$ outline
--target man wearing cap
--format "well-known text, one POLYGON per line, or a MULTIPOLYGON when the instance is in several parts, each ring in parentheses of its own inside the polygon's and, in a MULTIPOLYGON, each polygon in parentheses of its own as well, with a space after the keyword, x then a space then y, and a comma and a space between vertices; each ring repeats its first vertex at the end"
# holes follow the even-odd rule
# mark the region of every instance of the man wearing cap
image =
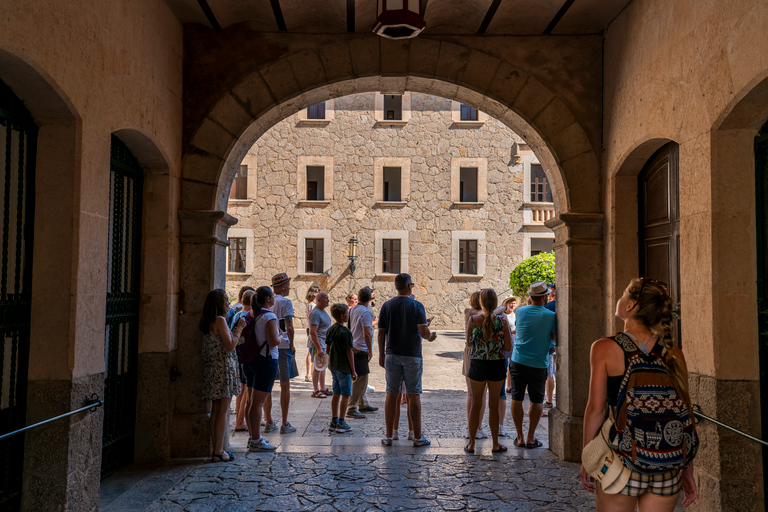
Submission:
MULTIPOLYGON (((298 370, 295 360, 294 331, 293 322, 294 312, 292 302, 287 297, 291 290, 290 279, 286 273, 280 273, 272 276, 272 286, 275 296, 274 304, 270 311, 275 314, 280 324, 284 324, 284 329, 280 326, 281 341, 278 347, 278 377, 280 381, 282 422, 280 428, 280 434, 294 433, 297 429, 288 422, 288 414, 290 403, 290 379, 298 375, 298 370)), ((265 410, 271 411, 272 399, 270 393, 265 402, 265 410)), ((264 432, 269 432, 278 428, 273 424, 267 424, 264 432)))
POLYGON ((516 430, 515 446, 529 448, 537 448, 543 445, 535 436, 535 431, 542 416, 546 382, 549 350, 555 343, 556 321, 555 314, 544 307, 550 290, 545 282, 538 281, 531 284, 529 291, 531 305, 516 309, 516 338, 509 370, 512 377, 512 400, 511 411, 516 430), (530 400, 529 417, 530 424, 527 438, 523 438, 523 403, 527 387, 530 400))
POLYGON ((350 309, 349 322, 353 337, 353 352, 355 368, 357 375, 357 380, 353 381, 352 388, 352 394, 350 399, 346 416, 352 418, 365 418, 365 412, 374 413, 378 408, 370 405, 367 400, 366 395, 368 376, 370 372, 369 365, 372 355, 373 314, 370 308, 370 302, 375 294, 371 287, 366 286, 355 296, 358 300, 356 305, 350 309))

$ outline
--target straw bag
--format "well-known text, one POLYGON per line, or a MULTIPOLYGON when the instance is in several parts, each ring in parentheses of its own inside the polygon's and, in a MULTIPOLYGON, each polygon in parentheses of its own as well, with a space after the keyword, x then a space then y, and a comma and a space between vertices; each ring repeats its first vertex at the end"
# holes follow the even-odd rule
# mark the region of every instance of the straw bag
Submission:
POLYGON ((582 451, 582 464, 588 474, 600 483, 603 491, 607 494, 615 494, 621 491, 626 485, 632 472, 622 464, 621 458, 614 450, 608 440, 608 435, 613 425, 613 418, 609 417, 605 421, 596 437, 585 446, 582 451))

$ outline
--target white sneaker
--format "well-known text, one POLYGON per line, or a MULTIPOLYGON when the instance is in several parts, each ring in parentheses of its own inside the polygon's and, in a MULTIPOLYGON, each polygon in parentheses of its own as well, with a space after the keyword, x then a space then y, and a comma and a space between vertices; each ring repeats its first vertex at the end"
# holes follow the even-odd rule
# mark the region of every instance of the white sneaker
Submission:
POLYGON ((249 451, 254 452, 260 452, 275 451, 276 447, 270 444, 267 440, 262 437, 262 438, 257 441, 250 440, 249 451))
POLYGON ((411 429, 408 434, 407 440, 414 440, 414 433, 411 429))
POLYGON ((370 385, 367 385, 366 391, 369 392, 375 392, 375 387, 370 385))
POLYGON ((273 423, 267 423, 264 427, 264 432, 267 433, 275 431, 278 431, 279 429, 275 422, 271 422, 273 423))
POLYGON ((484 439, 488 437, 488 436, 485 431, 481 428, 480 427, 476 433, 475 439, 484 439))
POLYGON ((399 440, 399 435, 398 430, 394 430, 393 433, 392 439, 395 440, 399 440))
POLYGON ((391 438, 383 437, 381 440, 382 445, 387 446, 392 446, 392 443, 393 439, 391 438))
POLYGON ((501 437, 508 437, 509 434, 508 433, 504 425, 500 425, 499 428, 499 434, 497 434, 501 437))
POLYGON ((297 428, 293 426, 289 423, 285 424, 287 425, 281 425, 280 428, 280 434, 285 434, 292 433, 297 431, 297 428))

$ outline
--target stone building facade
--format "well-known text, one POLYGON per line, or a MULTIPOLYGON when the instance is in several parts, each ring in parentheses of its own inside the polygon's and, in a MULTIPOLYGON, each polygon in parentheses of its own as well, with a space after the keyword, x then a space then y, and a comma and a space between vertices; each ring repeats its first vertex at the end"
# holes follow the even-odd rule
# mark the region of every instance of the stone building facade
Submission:
POLYGON ((509 293, 509 272, 532 251, 552 250, 555 235, 542 224, 555 208, 540 165, 521 137, 499 121, 458 102, 431 95, 407 92, 397 96, 371 92, 345 96, 305 109, 275 125, 257 140, 244 158, 230 194, 228 213, 239 220, 229 231, 227 291, 234 296, 242 285, 266 285, 273 274, 286 271, 293 279, 291 296, 298 311, 303 311, 306 291, 312 284, 329 293, 332 302, 341 301, 349 293, 367 285, 377 288, 379 304, 395 294, 394 278, 398 271, 410 273, 416 285, 414 291, 438 329, 461 329, 469 295, 479 288, 494 288, 501 297, 509 293), (350 271, 349 238, 358 240, 355 272, 350 271))

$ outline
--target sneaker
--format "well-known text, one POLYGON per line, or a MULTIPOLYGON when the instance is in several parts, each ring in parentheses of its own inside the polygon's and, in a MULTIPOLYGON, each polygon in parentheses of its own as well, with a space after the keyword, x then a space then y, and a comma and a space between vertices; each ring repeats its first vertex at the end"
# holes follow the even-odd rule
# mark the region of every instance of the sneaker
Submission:
POLYGON ((481 428, 480 427, 476 433, 475 439, 484 439, 488 437, 488 436, 485 431, 481 428))
POLYGON ((394 430, 392 439, 395 440, 399 440, 399 435, 398 430, 394 430))
POLYGON ((297 431, 297 428, 293 426, 289 423, 285 424, 287 425, 281 425, 280 428, 280 434, 287 434, 292 433, 297 431))
POLYGON ((544 405, 544 409, 549 409, 553 407, 553 403, 551 402, 545 402, 544 405))
POLYGON ((422 435, 421 439, 419 439, 413 440, 413 446, 416 447, 428 446, 432 443, 426 437, 422 435))
POLYGON ((270 444, 267 440, 262 437, 262 438, 257 441, 251 440, 249 448, 249 451, 254 452, 260 452, 275 451, 276 447, 270 444))
POLYGON ((411 429, 408 434, 407 440, 414 440, 414 433, 411 429))
POLYGON ((366 418, 366 415, 356 410, 352 410, 354 411, 348 411, 346 414, 347 417, 361 419, 366 418))
POLYGON ((381 444, 385 446, 392 446, 392 442, 393 440, 392 438, 384 437, 381 440, 381 444))
POLYGON ((267 433, 271 432, 278 431, 278 426, 273 422, 271 423, 267 423, 264 427, 264 432, 267 433))
POLYGON ((366 392, 375 392, 375 387, 370 385, 367 385, 366 392))
POLYGON ((337 426, 338 426, 338 422, 331 421, 329 427, 329 431, 332 432, 336 432, 337 426))
POLYGON ((370 406, 363 407, 359 409, 359 411, 364 413, 373 412, 377 411, 379 408, 374 406, 368 405, 370 406))
POLYGON ((501 437, 506 437, 509 435, 507 430, 504 425, 500 425, 499 428, 499 434, 497 434, 501 437))
POLYGON ((304 382, 312 382, 312 380, 311 376, 305 376, 304 380, 306 381, 304 382))
POLYGON ((336 432, 339 433, 343 433, 350 432, 352 428, 351 426, 347 424, 345 420, 341 419, 336 425, 336 432))

